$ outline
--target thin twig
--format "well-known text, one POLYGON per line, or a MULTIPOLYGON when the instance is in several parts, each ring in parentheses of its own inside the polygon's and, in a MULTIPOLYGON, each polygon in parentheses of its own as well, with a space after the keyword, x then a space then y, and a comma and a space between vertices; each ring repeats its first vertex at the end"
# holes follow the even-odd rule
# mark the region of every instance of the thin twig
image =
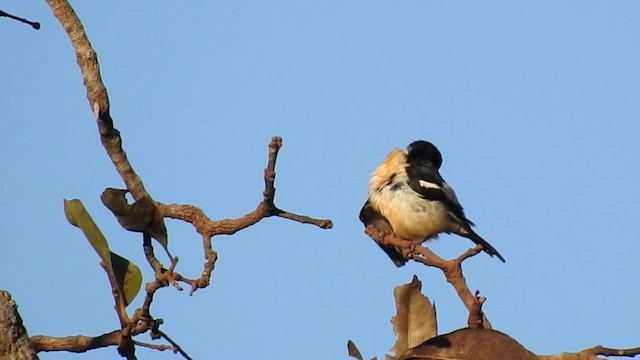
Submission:
POLYGON ((7 17, 18 21, 24 23, 31 25, 35 30, 40 30, 41 26, 39 22, 33 22, 28 20, 8 13, 4 11, 0 10, 0 17, 7 17))
POLYGON ((122 329, 126 328, 130 321, 125 307, 124 300, 124 296, 121 292, 118 285, 113 272, 104 262, 100 262, 101 266, 107 275, 110 283, 115 304, 115 309, 118 315, 122 329))
POLYGON ((162 331, 158 331, 159 335, 171 344, 184 358, 188 360, 192 360, 192 359, 180 346, 167 335, 163 332, 162 331))
POLYGON ((236 219, 224 219, 216 221, 209 218, 206 215, 200 208, 192 205, 156 203, 164 217, 181 220, 192 224, 198 233, 212 236, 219 235, 232 235, 239 231, 255 224, 266 217, 276 216, 306 224, 312 224, 324 229, 330 229, 333 225, 330 219, 318 219, 285 211, 280 209, 275 206, 275 167, 278 153, 282 145, 282 139, 279 137, 273 137, 269 145, 268 162, 264 172, 265 187, 263 191, 263 199, 256 208, 256 209, 236 219))
POLYGON ((159 344, 152 344, 134 340, 133 343, 138 346, 151 349, 160 351, 164 351, 169 350, 175 353, 179 352, 178 351, 175 347, 169 345, 159 344))

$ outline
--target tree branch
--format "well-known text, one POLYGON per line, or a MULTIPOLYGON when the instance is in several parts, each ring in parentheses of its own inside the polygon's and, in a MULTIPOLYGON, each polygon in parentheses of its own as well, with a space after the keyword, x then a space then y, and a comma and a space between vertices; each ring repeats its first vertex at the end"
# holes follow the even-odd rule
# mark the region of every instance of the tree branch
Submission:
POLYGON ((469 315, 468 320, 467 327, 473 329, 481 329, 483 325, 484 318, 484 314, 482 310, 482 306, 486 299, 479 296, 479 291, 476 291, 475 297, 475 301, 472 307, 469 311, 469 315))
POLYGON ((225 219, 217 221, 212 220, 199 208, 192 205, 168 204, 157 203, 164 217, 182 220, 192 224, 200 234, 211 236, 220 235, 232 235, 239 231, 255 224, 261 220, 268 217, 275 216, 281 217, 302 223, 315 225, 324 229, 329 229, 333 226, 331 220, 325 219, 317 219, 284 211, 275 206, 275 166, 278 153, 282 145, 282 139, 279 137, 273 137, 269 145, 268 162, 264 174, 265 187, 263 193, 263 199, 258 205, 256 209, 236 219, 225 219))
POLYGON ((186 359, 188 360, 192 360, 192 358, 187 354, 183 350, 178 344, 162 331, 158 331, 159 335, 168 342, 172 345, 172 347, 186 359))
POLYGON ((600 345, 574 353, 562 353, 551 355, 540 355, 537 357, 541 360, 600 360, 599 356, 633 357, 640 355, 640 347, 625 349, 621 349, 607 348, 600 345))
MULTIPOLYGON (((462 265, 463 261, 478 254, 483 248, 479 245, 470 249, 454 259, 446 260, 440 257, 427 248, 410 241, 399 238, 392 234, 381 232, 370 225, 365 229, 365 233, 375 241, 383 245, 390 245, 403 249, 403 255, 408 258, 421 263, 427 266, 438 268, 442 271, 446 279, 454 288, 459 297, 469 312, 473 312, 476 305, 477 299, 469 289, 463 274, 462 265)), ((483 313, 482 327, 486 329, 491 329, 491 324, 483 313)))
POLYGON ((95 349, 111 346, 116 346, 120 344, 121 338, 121 330, 114 330, 114 331, 93 337, 78 335, 80 336, 58 337, 44 336, 38 335, 30 337, 30 341, 31 345, 36 352, 64 351, 80 353, 95 349))
MULTIPOLYGON (((87 336, 54 337, 46 336, 33 336, 29 339, 31 348, 36 352, 41 352, 64 351, 76 353, 81 353, 100 348, 111 346, 118 346, 122 343, 123 339, 121 330, 115 330, 108 333, 93 337, 87 336)), ((191 359, 181 348, 177 343, 172 340, 164 333, 156 329, 157 334, 156 338, 163 338, 171 344, 170 346, 166 345, 150 344, 132 340, 130 344, 158 350, 159 351, 170 350, 175 353, 179 353, 186 359, 191 359)), ((133 329, 132 335, 137 335, 152 330, 150 326, 154 325, 150 323, 148 324, 140 324, 133 329)), ((135 356, 130 357, 135 359, 135 356)))
POLYGON ((102 81, 97 54, 94 50, 78 17, 70 5, 66 0, 46 0, 52 10, 54 15, 63 26, 73 46, 87 92, 87 98, 96 118, 101 141, 118 172, 124 181, 128 189, 136 200, 149 196, 141 180, 130 164, 122 147, 122 141, 119 131, 114 128, 113 120, 110 114, 110 105, 107 91, 102 81))
MULTIPOLYGON (((93 346, 117 345, 121 355, 131 359, 135 358, 132 336, 142 331, 152 330, 152 337, 160 336, 158 327, 163 321, 152 318, 150 308, 156 291, 171 284, 181 291, 180 281, 191 285, 190 295, 196 290, 208 286, 218 256, 212 247, 212 236, 226 234, 230 235, 255 224, 266 217, 277 216, 327 229, 332 227, 331 221, 318 219, 281 210, 275 206, 275 169, 277 158, 283 140, 279 137, 273 137, 269 145, 268 160, 264 175, 265 186, 262 200, 256 209, 237 219, 210 220, 200 208, 190 205, 167 205, 154 201, 145 188, 141 180, 132 167, 122 146, 122 139, 111 117, 108 93, 102 81, 98 58, 77 15, 66 0, 46 0, 67 34, 73 46, 87 92, 87 98, 95 116, 101 141, 114 166, 138 204, 143 199, 151 201, 159 219, 152 220, 162 222, 164 216, 190 222, 203 237, 203 249, 206 261, 200 278, 193 280, 184 277, 174 271, 179 258, 173 258, 170 268, 166 270, 154 255, 150 236, 153 236, 163 244, 167 243, 166 238, 161 238, 144 227, 132 229, 143 233, 143 251, 155 275, 155 280, 145 285, 146 294, 142 307, 136 310, 133 319, 129 320, 122 304, 116 301, 116 305, 123 329, 116 334, 110 333, 93 338, 89 337, 53 338, 45 337, 34 337, 34 343, 54 349, 56 339, 64 349, 84 349, 93 346)), ((126 200, 122 199, 126 208, 126 200)))

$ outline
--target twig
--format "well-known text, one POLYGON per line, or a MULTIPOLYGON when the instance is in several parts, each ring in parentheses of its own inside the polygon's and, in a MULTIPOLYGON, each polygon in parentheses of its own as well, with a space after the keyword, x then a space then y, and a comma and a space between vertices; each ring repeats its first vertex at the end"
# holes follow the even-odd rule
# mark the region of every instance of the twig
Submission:
POLYGON ((123 295, 120 291, 116 280, 112 270, 107 267, 103 262, 99 263, 107 275, 110 283, 115 304, 115 309, 118 315, 122 329, 123 329, 128 325, 130 321, 127 313, 125 307, 123 300, 123 295))
POLYGON ((7 17, 18 21, 24 23, 31 25, 35 30, 40 30, 41 26, 39 22, 33 22, 23 18, 7 13, 1 10, 0 11, 0 17, 7 17))
POLYGON ((475 296, 475 301, 472 307, 469 311, 468 323, 468 327, 472 329, 478 329, 482 328, 483 321, 484 315, 482 311, 482 306, 486 299, 486 298, 479 296, 479 291, 476 291, 475 296))
POLYGON ((171 344, 177 352, 181 354, 184 358, 188 360, 192 360, 192 358, 174 341, 167 335, 163 332, 162 331, 158 331, 159 335, 171 344))
POLYGON ((217 253, 213 250, 212 245, 212 235, 203 235, 203 247, 205 255, 206 260, 200 278, 194 281, 192 284, 191 290, 189 294, 191 296, 197 289, 206 287, 210 284, 210 280, 211 274, 215 268, 215 264, 218 258, 217 253))
POLYGON ((169 350, 175 353, 177 353, 178 352, 176 348, 172 346, 168 345, 160 344, 152 344, 134 340, 133 342, 135 345, 143 347, 160 351, 164 351, 169 350))

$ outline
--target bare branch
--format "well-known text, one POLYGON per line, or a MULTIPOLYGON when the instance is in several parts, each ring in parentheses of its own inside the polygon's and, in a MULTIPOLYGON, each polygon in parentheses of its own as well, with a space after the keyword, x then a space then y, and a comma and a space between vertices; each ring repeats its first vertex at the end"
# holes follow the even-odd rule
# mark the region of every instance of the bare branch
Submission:
POLYGON ((152 318, 150 308, 155 294, 158 289, 171 285, 182 291, 179 281, 191 285, 190 295, 196 290, 208 286, 218 256, 212 247, 212 237, 221 234, 232 234, 254 224, 267 217, 277 216, 304 223, 313 224, 325 229, 332 228, 331 220, 321 220, 281 210, 275 206, 275 168, 278 154, 282 144, 282 139, 278 137, 272 138, 269 147, 268 161, 264 176, 265 185, 262 200, 256 209, 237 219, 227 219, 216 221, 209 219, 200 208, 190 205, 167 205, 154 201, 145 188, 140 178, 133 169, 122 146, 122 139, 111 117, 108 93, 102 81, 98 59, 79 19, 72 8, 66 0, 46 0, 56 17, 64 28, 74 49, 87 92, 87 98, 95 116, 101 141, 117 171, 125 183, 128 190, 136 200, 146 199, 150 200, 161 216, 160 221, 165 217, 184 220, 191 223, 203 238, 203 249, 206 261, 201 276, 195 280, 188 279, 175 272, 178 258, 173 258, 169 269, 165 269, 154 255, 150 234, 166 246, 166 238, 162 240, 147 231, 143 231, 143 248, 147 261, 154 271, 155 279, 145 285, 146 294, 142 307, 136 310, 133 319, 128 319, 122 298, 114 286, 113 274, 107 271, 112 287, 121 326, 121 331, 104 334, 96 338, 82 336, 66 338, 34 337, 34 343, 39 344, 43 350, 57 348, 72 351, 85 351, 90 348, 118 345, 119 354, 130 359, 134 359, 135 343, 130 338, 138 333, 151 330, 152 338, 160 336, 159 326, 163 321, 152 318))
MULTIPOLYGON (((483 248, 479 245, 468 250, 456 258, 451 260, 446 260, 438 256, 428 248, 406 240, 397 237, 393 234, 384 233, 379 231, 372 226, 368 226, 364 232, 375 241, 381 244, 394 246, 403 249, 403 255, 408 258, 428 266, 437 268, 443 271, 446 279, 454 288, 459 297, 468 311, 472 311, 477 301, 476 297, 470 291, 463 275, 462 266, 463 261, 478 254, 483 248)), ((491 325, 487 318, 483 315, 482 327, 486 329, 491 329, 491 325)))
POLYGON ((46 0, 52 10, 54 15, 63 26, 72 44, 76 55, 76 59, 81 71, 87 92, 87 98, 96 119, 101 141, 121 177, 136 200, 149 196, 141 180, 132 168, 122 147, 122 141, 119 131, 114 128, 113 121, 110 114, 110 105, 107 91, 102 81, 97 55, 92 46, 77 15, 66 0, 46 0))
POLYGON ((94 337, 86 336, 52 337, 48 336, 34 336, 30 337, 30 342, 33 349, 37 352, 64 351, 79 353, 85 352, 91 350, 110 346, 119 345, 121 340, 121 333, 120 329, 94 337))
MULTIPOLYGON (((107 91, 102 81, 97 56, 75 12, 66 0, 47 0, 54 14, 63 26, 69 37, 76 54, 76 58, 82 74, 87 92, 87 97, 96 119, 101 141, 118 172, 135 199, 152 198, 145 189, 141 179, 134 171, 122 147, 122 140, 119 132, 114 126, 110 111, 110 105, 107 91)), ((157 202, 155 204, 163 217, 178 219, 191 223, 199 233, 208 238, 205 242, 204 250, 206 261, 202 276, 197 281, 189 281, 178 274, 174 276, 172 271, 167 275, 170 283, 177 285, 177 281, 188 281, 192 288, 191 293, 198 288, 206 287, 209 283, 210 275, 213 270, 217 256, 210 243, 212 236, 222 234, 230 235, 255 224, 265 217, 277 216, 304 223, 313 224, 325 229, 332 228, 331 220, 322 220, 281 210, 275 206, 275 169, 277 156, 282 145, 282 138, 274 137, 269 145, 268 163, 264 175, 265 187, 262 201, 255 210, 237 219, 227 219, 216 221, 209 219, 200 208, 190 205, 167 205, 157 202)), ((149 244, 149 248, 145 247, 145 253, 158 278, 160 264, 154 256, 149 244)))
POLYGON ((172 346, 168 345, 160 344, 153 344, 137 341, 134 340, 133 342, 136 346, 140 346, 142 347, 160 351, 164 351, 169 350, 175 353, 177 353, 177 349, 172 346))
POLYGON ((177 352, 181 354, 184 358, 188 360, 192 360, 192 359, 178 344, 162 331, 158 331, 159 335, 164 339, 170 343, 177 352))
POLYGON ((482 305, 487 299, 479 296, 479 291, 476 291, 475 296, 476 300, 469 311, 468 324, 468 328, 475 329, 482 329, 484 315, 482 311, 482 305))
POLYGON ((607 348, 600 345, 574 353, 562 353, 551 355, 540 355, 537 357, 541 360, 600 360, 599 356, 633 357, 640 355, 640 347, 625 349, 621 349, 607 348))
POLYGON ((237 232, 255 224, 266 217, 276 216, 307 224, 312 224, 324 229, 328 229, 332 228, 332 224, 331 220, 325 219, 316 219, 304 215, 300 215, 281 210, 274 205, 275 199, 275 167, 278 153, 282 145, 282 139, 279 137, 273 137, 269 145, 268 162, 264 174, 265 187, 263 193, 263 200, 259 204, 256 209, 247 214, 235 219, 225 219, 217 221, 211 220, 200 208, 190 205, 168 204, 157 203, 164 217, 182 220, 191 223, 199 233, 212 236, 219 235, 231 235, 237 232))
MULTIPOLYGON (((123 340, 122 330, 116 330, 94 337, 86 336, 53 337, 47 336, 33 336, 29 338, 31 348, 36 352, 41 352, 64 351, 77 353, 81 353, 100 348, 111 346, 122 346, 123 340)), ((139 323, 134 327, 132 327, 131 336, 142 334, 150 330, 158 335, 151 338, 163 338, 169 342, 172 346, 162 345, 156 345, 130 340, 131 345, 138 345, 159 350, 170 350, 181 354, 187 359, 191 359, 177 344, 162 332, 157 329, 161 321, 151 321, 146 323, 139 323)), ((134 358, 136 356, 126 356, 129 354, 122 354, 127 357, 134 358)))
POLYGON ((629 357, 634 357, 640 354, 640 347, 625 349, 620 349, 608 348, 601 346, 596 346, 596 347, 586 350, 595 356, 613 356, 622 357, 620 356, 629 357))

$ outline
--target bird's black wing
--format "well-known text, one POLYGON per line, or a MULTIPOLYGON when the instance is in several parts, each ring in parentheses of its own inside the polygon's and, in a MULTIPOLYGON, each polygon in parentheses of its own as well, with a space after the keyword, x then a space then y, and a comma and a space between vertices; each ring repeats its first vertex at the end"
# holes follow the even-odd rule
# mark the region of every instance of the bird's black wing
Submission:
POLYGON ((452 216, 466 227, 469 227, 474 225, 471 221, 466 218, 463 208, 459 203, 453 189, 448 186, 437 170, 430 163, 420 162, 412 163, 407 166, 408 183, 411 189, 418 193, 422 197, 427 200, 438 201, 443 203, 452 216))
POLYGON ((422 197, 427 200, 438 201, 444 204, 452 218, 463 226, 468 234, 459 234, 470 239, 475 243, 483 246, 483 250, 492 256, 496 256, 503 262, 505 262, 504 257, 490 244, 471 229, 474 224, 466 218, 463 208, 459 203, 453 189, 442 179, 437 170, 429 164, 412 163, 407 168, 407 173, 409 180, 409 186, 422 197))
MULTIPOLYGON (((376 210, 371 206, 369 201, 367 201, 362 208, 359 215, 361 221, 365 226, 371 225, 379 231, 386 233, 392 234, 393 230, 389 222, 376 210)), ((395 246, 384 245, 376 242, 380 247, 391 259, 397 267, 401 267, 405 265, 407 260, 403 256, 401 252, 395 246)))

